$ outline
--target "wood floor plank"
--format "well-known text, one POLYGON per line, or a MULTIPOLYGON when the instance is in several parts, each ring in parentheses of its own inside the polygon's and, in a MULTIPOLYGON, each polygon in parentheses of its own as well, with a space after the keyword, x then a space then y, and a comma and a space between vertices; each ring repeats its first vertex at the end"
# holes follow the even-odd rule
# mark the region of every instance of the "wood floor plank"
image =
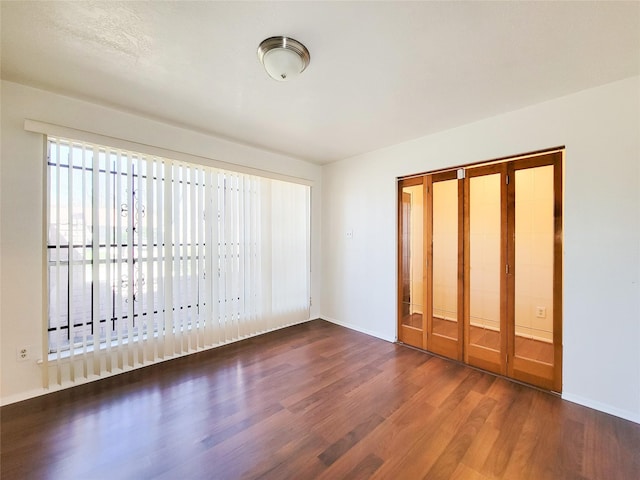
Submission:
POLYGON ((527 418, 528 412, 532 397, 532 390, 521 391, 520 401, 514 401, 510 403, 509 408, 503 413, 504 419, 503 426, 500 430, 500 433, 493 446, 494 452, 487 459, 481 471, 484 474, 492 477, 503 478, 504 472, 515 448, 519 441, 523 426, 527 418))
POLYGON ((411 397, 420 391, 419 387, 404 382, 400 379, 396 378, 391 381, 378 382, 378 377, 385 379, 380 375, 360 386, 347 394, 341 403, 342 407, 339 411, 336 411, 333 400, 323 405, 323 418, 312 428, 329 441, 334 441, 343 436, 349 431, 351 425, 365 420, 373 414, 387 418, 397 410, 402 408, 411 397), (363 402, 364 397, 367 401, 363 402))
POLYGON ((440 456, 453 437, 462 422, 479 402, 482 396, 470 390, 463 398, 459 398, 458 391, 451 395, 451 401, 443 408, 437 409, 418 437, 406 445, 390 459, 385 459, 385 464, 375 473, 374 478, 390 478, 396 472, 401 472, 408 478, 423 478, 440 456))
POLYGON ((492 409, 494 408, 496 401, 490 398, 483 398, 473 410, 461 426, 455 433, 442 454, 438 458, 436 462, 427 473, 426 478, 435 479, 447 479, 451 477, 485 422, 492 409))
POLYGON ((398 409, 389 416, 384 424, 377 428, 351 449, 348 456, 342 456, 319 478, 331 480, 338 478, 345 478, 358 462, 362 462, 368 455, 373 453, 384 461, 394 461, 404 454, 428 429, 437 410, 427 403, 429 393, 426 389, 422 389, 405 401, 403 408, 398 409), (403 450, 399 451, 398 446, 402 446, 403 450))
POLYGON ((466 377, 468 373, 464 366, 437 357, 432 359, 427 366, 419 371, 416 375, 412 375, 409 380, 430 390, 429 403, 437 408, 448 398, 452 391, 458 387, 459 381, 466 377))
POLYGON ((366 421, 361 423, 343 437, 329 446, 328 448, 319 455, 319 459, 327 466, 331 465, 339 458, 343 455, 357 443, 385 420, 377 414, 372 414, 366 421))
POLYGON ((552 398, 539 392, 534 392, 529 417, 525 424, 535 422, 539 433, 537 442, 532 450, 532 454, 526 461, 527 467, 526 471, 530 473, 528 478, 532 479, 551 480, 557 478, 582 478, 579 458, 582 454, 582 442, 565 443, 565 433, 569 433, 568 426, 573 428, 574 424, 567 424, 566 419, 560 413, 559 409, 554 408, 555 403, 552 398), (575 459, 573 467, 565 465, 565 461, 570 455, 575 459))
POLYGON ((584 451, 585 477, 590 479, 605 478, 616 480, 622 480, 626 478, 640 478, 640 432, 635 428, 629 428, 630 422, 594 411, 589 411, 585 424, 585 446, 584 451), (619 468, 622 464, 627 468, 619 468))
POLYGON ((459 464, 458 466, 450 478, 450 480, 489 480, 490 478, 473 469, 469 467, 464 464, 459 464))
POLYGON ((356 480, 363 479, 361 480, 369 479, 382 464, 384 462, 380 458, 373 454, 370 454, 357 464, 355 466, 352 470, 348 472, 344 478, 347 478, 351 480, 356 480))
POLYGON ((416 350, 317 320, 210 350, 0 408, 0 476, 3 480, 78 479, 86 480, 155 479, 175 480, 220 479, 405 479, 422 478, 543 480, 547 479, 608 480, 640 478, 640 425, 564 401, 556 396, 416 350))
POLYGON ((479 473, 487 460, 494 450, 494 445, 498 437, 500 432, 489 423, 485 422, 476 435, 461 461, 460 462, 474 471, 479 473))
POLYGON ((283 480, 287 479, 296 480, 303 478, 316 478, 327 468, 318 457, 327 447, 326 441, 312 431, 302 437, 294 439, 276 451, 262 463, 257 463, 243 474, 243 478, 251 479, 258 478, 265 480, 283 480))
MULTIPOLYGON (((539 406, 537 400, 545 400, 548 395, 537 395, 534 393, 527 417, 524 421, 519 436, 519 440, 513 449, 509 458, 502 477, 508 479, 516 475, 523 480, 535 480, 539 478, 540 472, 534 472, 535 465, 533 459, 534 455, 538 455, 541 461, 544 461, 548 444, 553 445, 552 448, 557 448, 556 442, 549 442, 550 438, 553 434, 546 429, 549 424, 553 424, 556 420, 550 413, 539 406), (544 443, 540 443, 540 439, 544 439, 544 443)), ((553 461, 549 464, 553 467, 557 463, 553 461)))

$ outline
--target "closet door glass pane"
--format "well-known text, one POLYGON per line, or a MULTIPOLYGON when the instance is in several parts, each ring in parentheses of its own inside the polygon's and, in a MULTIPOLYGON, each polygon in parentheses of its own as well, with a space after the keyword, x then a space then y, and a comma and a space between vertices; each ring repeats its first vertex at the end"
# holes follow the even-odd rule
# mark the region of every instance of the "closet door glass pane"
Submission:
POLYGON ((457 309, 458 295, 457 287, 458 277, 458 180, 452 180, 433 182, 433 210, 432 214, 433 224, 433 284, 432 333, 458 340, 458 313, 457 309))
POLYGON ((552 165, 515 171, 515 356, 553 365, 553 273, 554 251, 554 172, 552 165))
POLYGON ((402 239, 401 277, 402 287, 402 324, 420 329, 423 329, 424 278, 423 243, 424 231, 423 224, 424 202, 422 185, 417 185, 402 188, 402 207, 401 211, 402 239))
POLYGON ((469 344, 493 350, 500 351, 501 339, 500 324, 501 312, 500 308, 501 244, 501 174, 495 174, 473 177, 469 181, 469 258, 470 264, 469 279, 469 344))

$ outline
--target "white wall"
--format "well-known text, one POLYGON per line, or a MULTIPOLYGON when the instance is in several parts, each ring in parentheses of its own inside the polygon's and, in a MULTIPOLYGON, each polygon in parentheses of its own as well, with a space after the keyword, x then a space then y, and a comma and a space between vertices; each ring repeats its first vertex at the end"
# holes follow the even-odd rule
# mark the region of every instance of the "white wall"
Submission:
POLYGON ((564 257, 564 331, 563 397, 640 423, 640 77, 634 77, 468 125, 327 165, 323 169, 323 278, 322 317, 388 340, 396 339, 396 177, 563 145, 566 149, 564 257), (345 237, 346 230, 354 230, 351 240, 345 237))
POLYGON ((300 160, 242 145, 90 103, 7 82, 2 82, 0 193, 0 402, 6 404, 43 393, 40 368, 35 361, 16 362, 16 351, 19 346, 31 345, 39 352, 42 344, 43 280, 43 139, 42 135, 26 132, 23 127, 25 119, 38 120, 148 145, 310 180, 314 182, 312 189, 312 268, 311 285, 313 301, 311 318, 319 317, 320 280, 321 276, 320 229, 321 167, 300 160))

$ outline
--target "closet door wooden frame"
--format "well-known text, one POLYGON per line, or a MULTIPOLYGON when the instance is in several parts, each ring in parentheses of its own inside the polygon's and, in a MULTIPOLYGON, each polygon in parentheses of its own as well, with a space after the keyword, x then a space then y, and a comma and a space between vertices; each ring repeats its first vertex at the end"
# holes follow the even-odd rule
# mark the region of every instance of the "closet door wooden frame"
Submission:
MULTIPOLYGON (((403 300, 406 293, 404 287, 403 277, 409 273, 405 269, 406 267, 404 258, 409 255, 403 242, 402 237, 405 227, 404 222, 407 221, 403 212, 403 188, 421 185, 423 186, 423 204, 424 202, 426 188, 423 176, 405 179, 400 180, 398 184, 398 260, 398 283, 397 287, 398 309, 398 340, 406 344, 422 349, 427 349, 427 345, 425 341, 425 323, 426 307, 423 302, 423 311, 421 324, 421 328, 409 325, 403 324, 405 302, 403 300)), ((423 284, 426 288, 426 265, 423 265, 423 284)))
POLYGON ((426 264, 425 269, 427 277, 425 292, 426 318, 427 322, 424 341, 427 350, 446 357, 461 361, 463 357, 463 325, 464 299, 461 294, 464 289, 464 264, 463 260, 464 254, 464 216, 460 214, 464 199, 464 186, 462 181, 457 179, 457 171, 448 171, 425 176, 426 196, 426 207, 424 211, 424 218, 426 245, 426 264), (457 321, 457 338, 448 337, 434 332, 433 297, 433 239, 434 227, 433 222, 434 184, 453 180, 457 182, 458 217, 457 226, 457 303, 456 307, 457 321))
POLYGON ((506 162, 477 167, 467 170, 464 181, 464 221, 463 270, 464 332, 464 360, 467 364, 502 375, 507 375, 507 357, 508 306, 507 279, 506 273, 507 253, 508 234, 507 221, 507 167, 506 162), (471 207, 470 203, 471 183, 471 178, 500 174, 500 264, 501 268, 500 283, 500 347, 498 351, 477 345, 471 344, 470 300, 471 296, 470 281, 470 254, 471 250, 470 237, 470 223, 471 207))
POLYGON ((509 242, 507 247, 509 271, 507 278, 507 317, 508 321, 507 336, 507 376, 528 383, 550 390, 561 392, 562 388, 562 234, 563 214, 562 191, 562 152, 556 152, 545 155, 510 161, 507 165, 510 182, 507 186, 508 217, 507 222, 507 237, 509 242), (553 365, 517 356, 515 350, 515 280, 517 276, 517 267, 515 259, 515 197, 517 185, 515 172, 536 167, 553 166, 553 228, 554 232, 553 255, 553 365))

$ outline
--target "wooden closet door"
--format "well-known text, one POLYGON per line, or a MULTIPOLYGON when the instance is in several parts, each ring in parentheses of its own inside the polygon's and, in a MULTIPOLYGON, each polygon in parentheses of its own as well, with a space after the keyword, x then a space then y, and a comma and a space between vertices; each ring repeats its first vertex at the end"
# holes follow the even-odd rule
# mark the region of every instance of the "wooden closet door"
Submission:
POLYGON ((467 170, 465 181, 464 209, 465 213, 464 254, 464 309, 465 315, 464 326, 465 342, 464 359, 468 364, 503 375, 507 373, 506 359, 507 345, 507 279, 506 275, 507 215, 507 164, 494 164, 467 170))
POLYGON ((463 182, 457 179, 456 171, 427 175, 427 215, 425 219, 427 244, 427 318, 426 341, 428 350, 441 355, 458 360, 462 360, 463 318, 463 214, 463 182))
POLYGON ((562 152, 550 154, 509 162, 508 210, 508 259, 509 271, 507 287, 509 295, 508 310, 509 325, 508 336, 508 376, 550 390, 561 391, 562 383, 562 227, 562 152))
POLYGON ((424 253, 425 249, 424 244, 425 228, 424 230, 425 189, 423 177, 400 180, 398 191, 398 331, 399 341, 418 348, 425 349, 425 304, 426 278, 424 253))

